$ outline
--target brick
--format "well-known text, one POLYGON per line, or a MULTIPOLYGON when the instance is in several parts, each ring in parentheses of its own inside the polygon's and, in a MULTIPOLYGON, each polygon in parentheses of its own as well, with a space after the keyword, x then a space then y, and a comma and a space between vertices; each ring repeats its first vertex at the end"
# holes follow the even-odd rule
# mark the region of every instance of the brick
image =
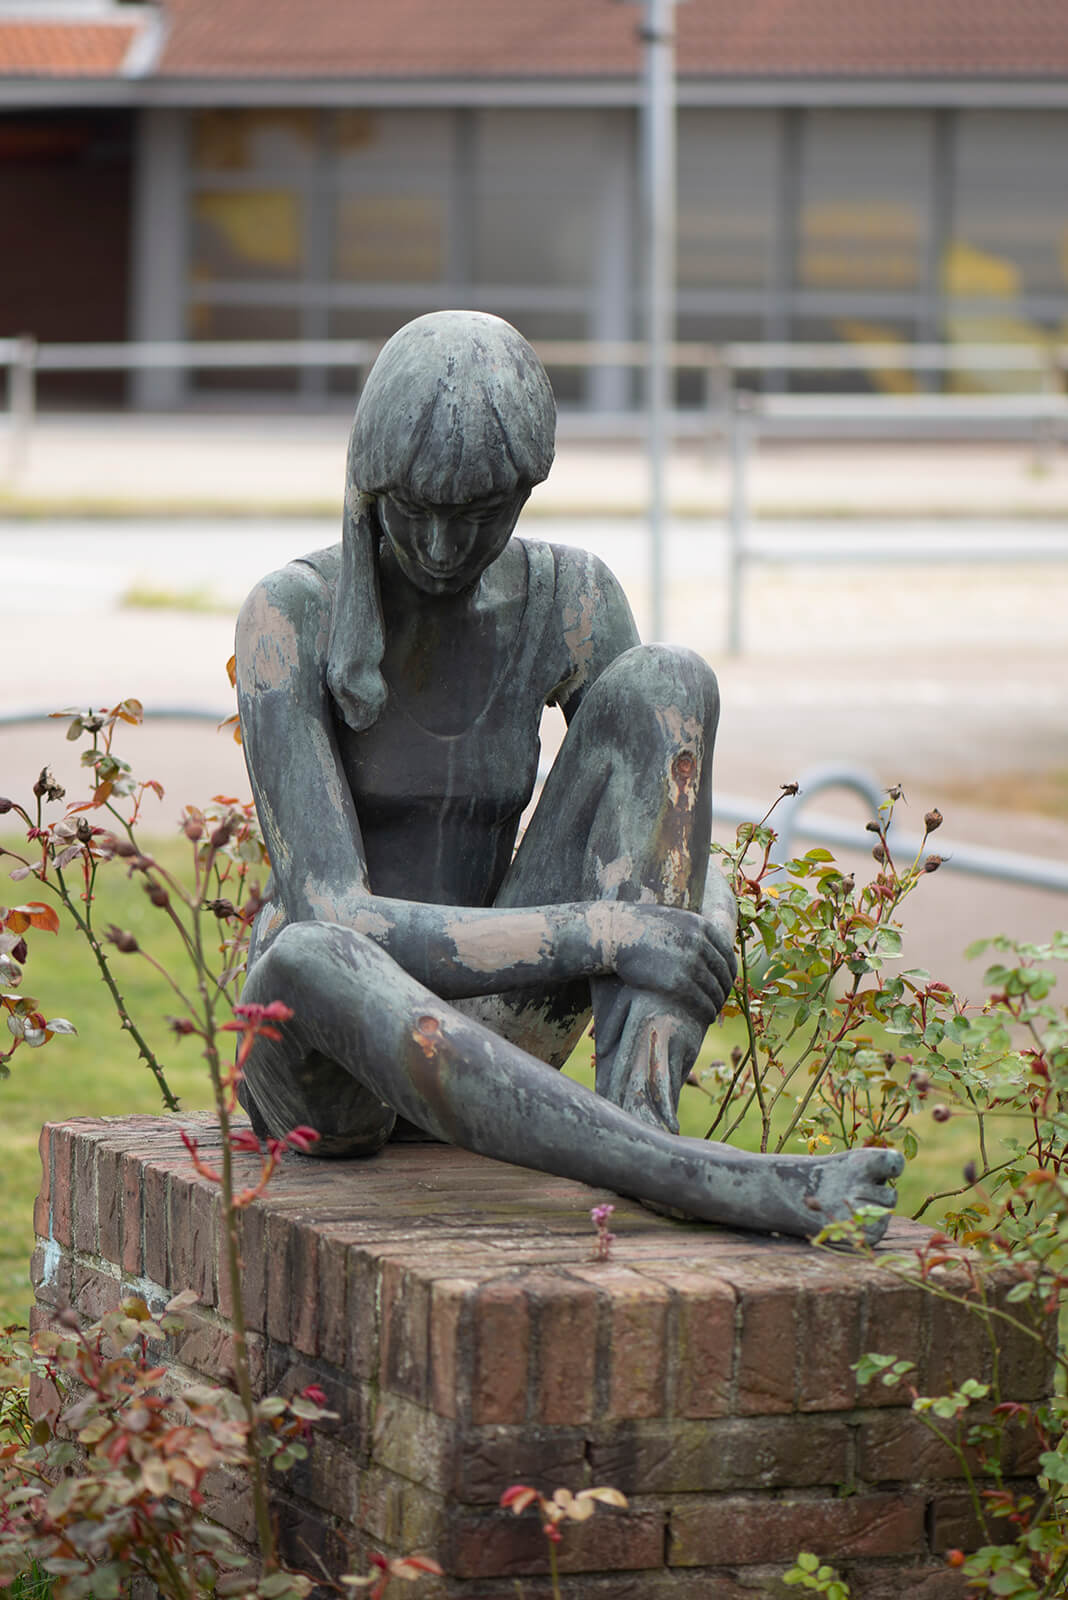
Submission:
POLYGON ((110 1312, 118 1309, 121 1303, 121 1286, 118 1278, 76 1262, 72 1266, 71 1287, 71 1304, 85 1322, 93 1323, 110 1312))
POLYGON ((853 1600, 914 1600, 965 1600, 966 1580, 959 1570, 947 1568, 944 1563, 923 1565, 898 1563, 893 1565, 882 1564, 843 1569, 842 1575, 848 1580, 853 1600))
POLYGON ((353 1551, 346 1531, 339 1532, 328 1519, 301 1502, 293 1501, 282 1494, 272 1496, 272 1514, 276 1521, 279 1554, 283 1561, 298 1569, 319 1573, 324 1566, 329 1574, 338 1575, 349 1570, 354 1555, 362 1556, 362 1550, 353 1551))
MULTIPOLYGON (((857 1469, 860 1477, 869 1482, 941 1480, 961 1478, 959 1459, 916 1414, 902 1410, 870 1414, 861 1421, 857 1438, 857 1469)), ((1010 1475, 1025 1476, 1037 1471, 1042 1445, 1035 1428, 1025 1420, 1002 1419, 1000 1426, 1000 1458, 1003 1471, 1010 1475)), ((978 1448, 967 1447, 965 1453, 971 1470, 981 1475, 981 1456, 978 1448)), ((972 1407, 968 1414, 969 1423, 987 1420, 988 1412, 972 1407)))
POLYGON ((1006 1271, 996 1276, 988 1291, 992 1307, 1003 1308, 1025 1327, 1016 1328, 1001 1318, 994 1318, 992 1323, 998 1346, 998 1377, 1002 1397, 1015 1400, 1043 1400, 1054 1394, 1058 1329, 1057 1309, 1049 1311, 1032 1302, 1009 1304, 1006 1298, 1019 1277, 1015 1271, 1006 1271))
POLYGON ((50 1141, 52 1160, 51 1185, 51 1206, 52 1236, 62 1245, 69 1246, 72 1242, 72 1212, 73 1190, 72 1158, 73 1142, 70 1126, 53 1123, 50 1141))
MULTIPOLYGON (((547 1495, 560 1486, 581 1487, 589 1478, 586 1429, 532 1424, 465 1426, 458 1436, 454 1483, 450 1492, 457 1503, 496 1506, 504 1489, 515 1482, 529 1483, 547 1495)), ((598 1476, 600 1482, 610 1481, 598 1476)))
POLYGON ((541 1422, 571 1424, 588 1420, 593 1413, 597 1328, 597 1300, 592 1288, 574 1279, 533 1273, 525 1280, 531 1299, 535 1369, 535 1418, 541 1422))
MULTIPOLYGON (((531 1347, 530 1304, 521 1279, 512 1278, 480 1286, 476 1293, 472 1310, 473 1367, 471 1381, 470 1416, 474 1423, 516 1423, 527 1416, 528 1374, 531 1347)), ((560 1418, 563 1422, 580 1420, 576 1418, 560 1418)))
POLYGON ((741 1322, 738 1350, 734 1410, 741 1415, 761 1415, 789 1412, 794 1406, 796 1342, 798 1318, 796 1289, 755 1274, 747 1274, 739 1291, 741 1322))
POLYGON ((379 1360, 379 1381, 383 1387, 425 1406, 428 1393, 430 1291, 426 1280, 390 1261, 381 1263, 381 1326, 379 1360))
MULTIPOLYGON (((268 1280, 267 1257, 267 1210, 261 1203, 252 1202, 238 1213, 238 1237, 242 1304, 247 1329, 263 1333, 267 1326, 268 1280)), ((221 1217, 217 1238, 217 1258, 218 1302, 220 1314, 227 1318, 233 1313, 222 1221, 221 1217)))
POLYGON ((761 1562, 792 1562, 800 1549, 828 1552, 836 1564, 849 1557, 918 1555, 926 1552, 924 1496, 908 1493, 865 1494, 841 1498, 769 1498, 765 1496, 725 1496, 713 1499, 699 1498, 679 1502, 671 1508, 667 1561, 670 1566, 727 1565, 755 1565, 761 1562))
POLYGON ((725 1492, 733 1489, 839 1487, 852 1479, 850 1428, 844 1420, 834 1416, 785 1416, 707 1421, 622 1423, 594 1431, 587 1450, 592 1481, 616 1487, 628 1495, 725 1492))
POLYGON ((77 1250, 92 1255, 98 1254, 98 1211, 96 1169, 96 1143, 83 1136, 75 1139, 72 1151, 73 1194, 72 1199, 72 1242, 77 1250))
POLYGON ((930 1396, 951 1393, 968 1377, 987 1382, 992 1375, 994 1342, 1000 1339, 1000 1328, 982 1314, 978 1299, 971 1293, 969 1281, 962 1269, 934 1268, 929 1282, 951 1287, 955 1293, 969 1295, 970 1302, 967 1306, 944 1300, 933 1294, 928 1295, 929 1345, 921 1392, 930 1396))
POLYGON ((380 1315, 379 1296, 380 1264, 376 1257, 366 1251, 351 1251, 349 1258, 347 1296, 349 1337, 346 1368, 355 1378, 366 1379, 377 1377, 380 1355, 380 1315))
POLYGON ((206 1498, 203 1513, 212 1521, 218 1523, 247 1544, 254 1543, 256 1536, 256 1525, 251 1491, 244 1475, 222 1469, 217 1469, 204 1475, 199 1488, 206 1498))
POLYGON ((69 1252, 50 1241, 47 1245, 36 1245, 31 1258, 30 1275, 37 1302, 41 1305, 58 1310, 64 1309, 71 1304, 71 1286, 72 1264, 69 1252))
POLYGON ((169 1265, 168 1208, 169 1170, 162 1163, 145 1161, 142 1166, 143 1268, 145 1276, 161 1287, 176 1292, 183 1286, 171 1283, 169 1265))
POLYGON ((170 1282, 177 1290, 192 1289, 202 1304, 213 1305, 216 1299, 215 1276, 215 1208, 217 1192, 207 1181, 196 1182, 176 1173, 171 1176, 167 1202, 170 1282))
MULTIPOLYGON (((512 1576, 541 1573, 547 1570, 545 1543, 536 1513, 531 1509, 518 1516, 508 1511, 477 1513, 454 1506, 450 1513, 445 1565, 449 1573, 461 1578, 512 1576)), ((638 1571, 659 1568, 663 1560, 664 1521, 661 1509, 632 1506, 625 1511, 602 1507, 585 1523, 568 1525, 557 1551, 559 1567, 564 1572, 638 1571)))
POLYGON ((444 1499, 374 1463, 361 1474, 359 1497, 362 1532, 372 1540, 403 1551, 440 1549, 446 1536, 446 1503, 444 1499))
POLYGON ((473 1299, 477 1285, 470 1279, 436 1279, 430 1289, 429 1322, 429 1407, 438 1415, 453 1418, 466 1414, 469 1409, 473 1363, 472 1335, 473 1299))
MULTIPOLYGON (((621 1571, 606 1575, 584 1574, 568 1577, 565 1573, 559 1580, 560 1600, 756 1600, 757 1596, 779 1600, 789 1600, 797 1592, 779 1585, 773 1569, 764 1569, 754 1575, 756 1581, 741 1581, 706 1569, 673 1571, 646 1569, 635 1573, 621 1571)), ((520 1589, 514 1579, 481 1580, 464 1588, 476 1600, 551 1600, 555 1592, 548 1577, 524 1576, 520 1589)), ((446 1589, 443 1593, 458 1594, 459 1589, 446 1589)), ((904 1590, 893 1598, 903 1600, 904 1590)))
POLYGON ((610 1417, 633 1418, 664 1416, 666 1409, 667 1320, 671 1297, 666 1286, 611 1262, 572 1270, 574 1274, 600 1291, 607 1380, 603 1402, 610 1417))
MULTIPOLYGON (((235 1349, 233 1327, 195 1309, 182 1312, 184 1327, 182 1333, 172 1336, 171 1343, 175 1359, 208 1381, 214 1383, 229 1384, 233 1383, 235 1368, 235 1349)), ((260 1335, 245 1333, 249 1358, 250 1376, 254 1393, 262 1392, 264 1376, 264 1344, 260 1335)))
POLYGON ((371 1437, 371 1452, 374 1463, 435 1493, 444 1495, 450 1492, 455 1476, 458 1431, 454 1424, 430 1413, 398 1395, 383 1391, 376 1404, 371 1437))
POLYGON ((120 1260, 123 1271, 132 1276, 141 1276, 144 1269, 142 1241, 143 1217, 143 1162, 136 1152, 126 1151, 119 1157, 122 1187, 122 1226, 120 1260))
MULTIPOLYGON (((870 1280, 865 1299, 864 1323, 861 1336, 861 1353, 886 1354, 916 1362, 917 1373, 911 1374, 908 1380, 914 1382, 925 1373, 927 1352, 927 1321, 924 1290, 916 1285, 901 1281, 888 1272, 870 1280)), ((865 1406, 902 1406, 911 1403, 905 1384, 888 1386, 877 1380, 858 1388, 859 1403, 865 1406)))
POLYGON ((730 1409, 735 1339, 736 1301, 733 1288, 715 1277, 673 1266, 657 1268, 654 1278, 668 1288, 671 1296, 666 1336, 671 1349, 667 1381, 674 1386, 673 1407, 675 1414, 687 1418, 712 1418, 726 1415, 730 1409))
MULTIPOLYGON (((966 1489, 947 1489, 938 1492, 932 1499, 929 1515, 930 1527, 930 1548, 936 1556, 956 1547, 970 1553, 983 1545, 1011 1541, 1015 1532, 1003 1518, 998 1517, 989 1503, 984 1503, 985 1528, 976 1514, 972 1498, 966 1489)), ((1020 1482, 1007 1481, 1003 1487, 1033 1496, 1035 1488, 1032 1480, 1020 1482)))
POLYGON ((318 1233, 318 1277, 320 1289, 320 1323, 319 1334, 320 1352, 325 1359, 338 1366, 345 1363, 348 1339, 348 1245, 346 1240, 331 1234, 327 1228, 318 1233))
POLYGON ((798 1336, 798 1410, 817 1412, 846 1409, 856 1404, 856 1381, 852 1367, 859 1360, 862 1301, 861 1287, 841 1288, 827 1282, 806 1287, 800 1298, 798 1336))
POLYGON ((122 1264, 123 1205, 122 1150, 110 1145, 100 1144, 97 1148, 98 1253, 106 1260, 118 1265, 122 1264))
POLYGON ((311 1444, 307 1458, 296 1463, 285 1475, 286 1491, 309 1502, 318 1510, 347 1523, 355 1521, 360 1513, 360 1489, 361 1465, 349 1451, 335 1439, 318 1435, 311 1444))
POLYGON ((45 1124, 40 1132, 38 1145, 41 1167, 40 1187, 34 1201, 33 1222, 35 1234, 39 1238, 49 1238, 51 1233, 51 1124, 45 1124))

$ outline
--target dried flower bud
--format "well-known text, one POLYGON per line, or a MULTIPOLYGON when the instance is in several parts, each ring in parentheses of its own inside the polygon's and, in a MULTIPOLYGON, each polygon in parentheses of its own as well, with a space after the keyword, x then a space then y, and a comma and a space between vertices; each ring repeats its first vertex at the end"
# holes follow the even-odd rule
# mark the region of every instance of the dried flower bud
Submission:
POLYGON ((232 836, 233 828, 231 822, 227 821, 218 825, 211 834, 209 842, 212 848, 217 850, 225 846, 232 836))
POLYGON ((182 1017, 171 1017, 167 1019, 172 1031, 177 1035, 183 1036, 191 1034, 196 1031, 195 1025, 190 1019, 182 1017))
POLYGON ((91 825, 86 818, 82 817, 78 822, 75 829, 77 840, 83 844, 88 844, 92 837, 92 829, 91 825))
POLYGON ((891 801, 896 802, 901 799, 903 795, 903 791, 900 784, 896 784, 889 787, 887 791, 888 796, 891 801))
POLYGON ((231 900, 224 898, 220 898, 204 902, 204 909, 213 912, 216 917, 223 919, 234 915, 235 908, 231 900))
POLYGON ((895 1064, 896 1058, 892 1051, 888 1050, 883 1053, 883 1063, 888 1070, 892 1068, 895 1064))
POLYGON ((46 766, 41 772, 33 787, 33 792, 36 798, 46 798, 50 801, 57 801, 63 798, 66 792, 64 788, 58 784, 50 770, 46 766))
POLYGON ((950 1120, 952 1113, 948 1107, 943 1105, 934 1107, 932 1114, 934 1120, 940 1123, 944 1123, 950 1120))
POLYGON ((91 733, 95 733, 101 730, 104 725, 104 719, 98 715, 94 714, 81 719, 84 731, 91 733))
POLYGON ((113 852, 117 857, 130 858, 139 855, 137 847, 128 839, 120 836, 113 836, 113 852))
POLYGON ((106 931, 105 938, 108 942, 114 944, 121 953, 135 953, 139 948, 138 943, 134 935, 127 931, 120 929, 112 924, 106 931))
POLYGON ((189 818, 184 822, 182 830, 186 838, 193 842, 197 842, 202 838, 204 831, 203 823, 194 818, 189 818))
POLYGON ((736 1070, 742 1058, 742 1050, 738 1045, 732 1049, 730 1058, 732 1067, 736 1070))
POLYGON ((946 858, 936 854, 932 854, 925 859, 922 870, 926 873, 932 873, 938 870, 944 862, 946 858))
POLYGON ((874 819, 870 819, 865 825, 865 830, 872 833, 882 834, 882 823, 874 819))
POLYGON ((144 884, 144 889, 152 905, 158 908, 166 908, 169 903, 169 895, 164 885, 150 881, 144 884))
POLYGON ((843 894, 848 895, 852 893, 855 887, 855 875, 851 873, 841 879, 840 888, 843 894))
POLYGON ((0 797, 0 815, 6 814, 12 810, 14 806, 14 802, 5 797, 0 797))
POLYGON ((978 1174, 975 1161, 970 1161, 964 1166, 963 1173, 964 1179, 967 1184, 972 1185, 976 1183, 978 1174))
POLYGON ((928 833, 935 831, 941 826, 944 819, 942 813, 937 808, 933 808, 925 813, 924 818, 925 827, 928 833))
POLYGON ((801 791, 798 782, 782 783, 780 787, 782 793, 787 796, 795 796, 801 791))
POLYGON ((871 853, 876 862, 880 864, 884 864, 887 858, 884 846, 881 843, 874 846, 871 853))
POLYGON ((921 1070, 910 1073, 910 1082, 922 1099, 929 1092, 931 1085, 931 1080, 928 1073, 921 1070))

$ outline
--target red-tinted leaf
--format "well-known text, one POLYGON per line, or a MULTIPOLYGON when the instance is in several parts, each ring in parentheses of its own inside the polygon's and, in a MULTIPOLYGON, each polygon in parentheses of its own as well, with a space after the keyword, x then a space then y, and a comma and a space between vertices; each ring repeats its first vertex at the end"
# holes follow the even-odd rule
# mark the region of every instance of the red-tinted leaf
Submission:
POLYGON ((58 933, 60 926, 60 920, 54 908, 43 902, 29 902, 16 909, 28 915, 30 926, 41 930, 58 933))

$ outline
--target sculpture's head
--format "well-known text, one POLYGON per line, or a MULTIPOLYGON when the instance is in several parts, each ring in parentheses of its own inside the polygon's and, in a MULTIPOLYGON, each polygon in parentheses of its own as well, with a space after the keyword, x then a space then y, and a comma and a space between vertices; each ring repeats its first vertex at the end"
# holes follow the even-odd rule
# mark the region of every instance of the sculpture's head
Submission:
POLYGON ((349 447, 349 487, 371 495, 400 491, 428 504, 463 505, 485 498, 529 490, 548 475, 554 453, 556 405, 544 367, 529 343, 510 324, 490 314, 471 311, 443 311, 422 316, 404 326, 385 344, 368 376, 354 417, 349 447))
POLYGON ((468 311, 444 311, 417 318, 398 331, 384 347, 369 374, 356 411, 349 442, 341 592, 335 599, 327 672, 331 690, 349 724, 358 730, 373 724, 387 695, 380 668, 384 645, 374 559, 377 534, 384 533, 403 572, 415 586, 431 594, 452 594, 473 583, 504 548, 532 486, 546 477, 554 455, 555 402, 544 367, 527 341, 509 324, 490 314, 468 311))

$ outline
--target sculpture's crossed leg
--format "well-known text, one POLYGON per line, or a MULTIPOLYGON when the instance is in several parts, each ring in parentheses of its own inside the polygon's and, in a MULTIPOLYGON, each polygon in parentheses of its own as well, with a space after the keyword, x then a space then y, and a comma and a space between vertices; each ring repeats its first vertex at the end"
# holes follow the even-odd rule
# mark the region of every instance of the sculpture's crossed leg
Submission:
MULTIPOLYGON (((875 1149, 817 1158, 760 1156, 672 1133, 678 1097, 709 1020, 617 978, 596 978, 549 990, 520 989, 448 1004, 417 982, 368 937, 332 923, 302 923, 285 928, 251 968, 244 999, 284 1001, 296 1012, 281 1041, 259 1040, 246 1069, 258 1124, 279 1135, 302 1122, 321 1131, 321 1154, 370 1154, 387 1140, 398 1114, 434 1136, 485 1154, 641 1198, 704 1220, 807 1235, 862 1204, 892 1207, 894 1195, 885 1185, 901 1168, 899 1155, 875 1149), (591 990, 598 1049, 597 1095, 556 1072, 588 1019, 591 990)), ((591 689, 571 726, 496 903, 510 907, 578 901, 642 900, 682 908, 701 903, 711 821, 710 769, 718 706, 715 679, 697 656, 660 647, 636 647, 612 664, 591 689)))

